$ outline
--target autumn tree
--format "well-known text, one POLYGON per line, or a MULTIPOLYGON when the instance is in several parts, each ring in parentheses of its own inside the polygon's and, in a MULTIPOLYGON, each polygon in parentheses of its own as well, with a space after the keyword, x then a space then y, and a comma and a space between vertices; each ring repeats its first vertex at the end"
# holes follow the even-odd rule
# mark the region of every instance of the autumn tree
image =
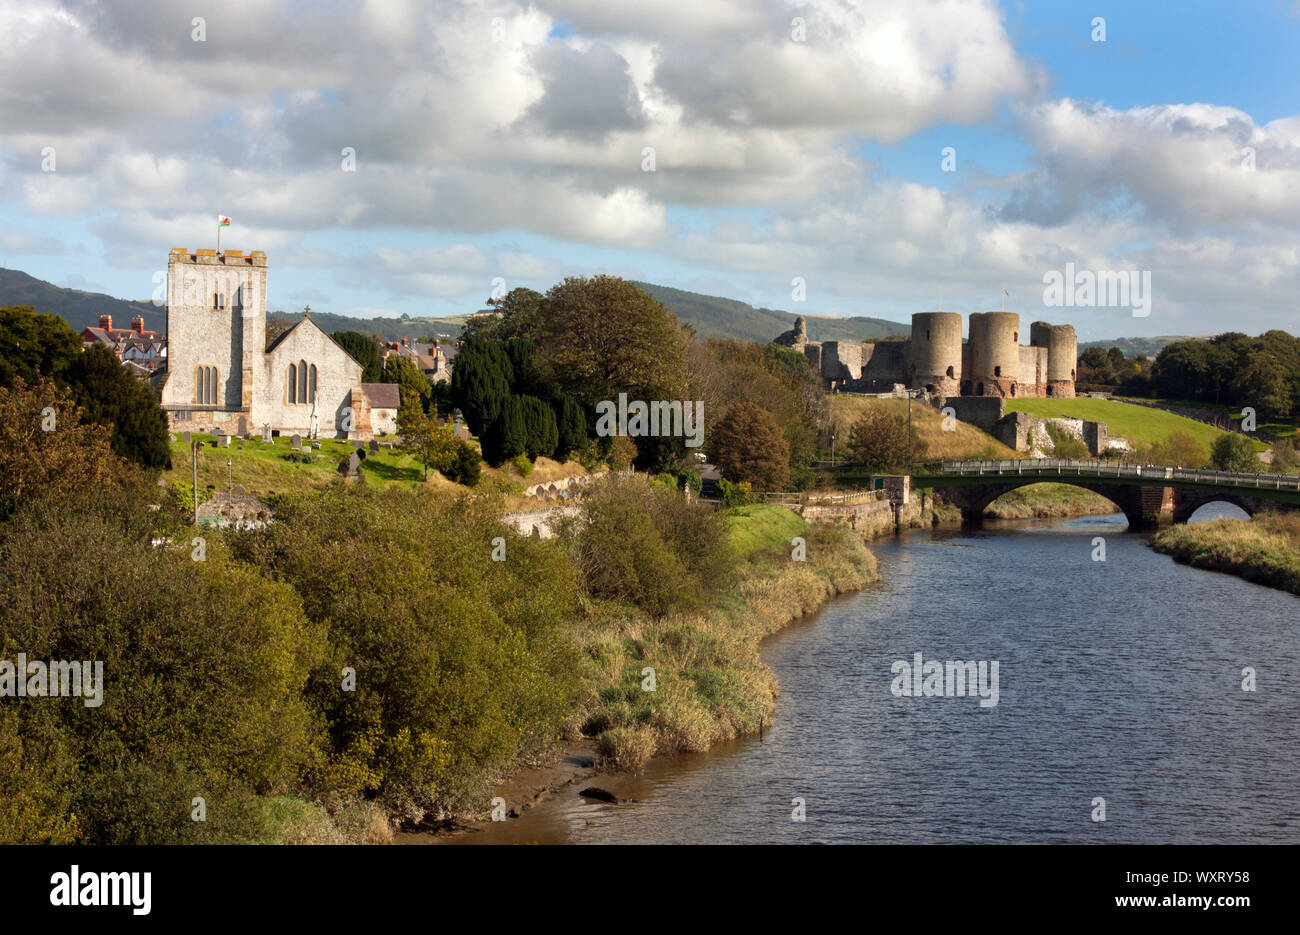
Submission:
POLYGON ((906 420, 900 416, 892 415, 882 408, 871 407, 852 426, 846 453, 850 459, 875 472, 885 473, 901 471, 908 468, 914 461, 919 447, 915 438, 910 435, 906 420))
POLYGON ((780 426, 770 412, 755 403, 744 402, 731 405, 722 418, 712 428, 708 443, 714 461, 728 480, 735 482, 748 482, 758 490, 778 490, 784 487, 790 476, 788 442, 780 426))

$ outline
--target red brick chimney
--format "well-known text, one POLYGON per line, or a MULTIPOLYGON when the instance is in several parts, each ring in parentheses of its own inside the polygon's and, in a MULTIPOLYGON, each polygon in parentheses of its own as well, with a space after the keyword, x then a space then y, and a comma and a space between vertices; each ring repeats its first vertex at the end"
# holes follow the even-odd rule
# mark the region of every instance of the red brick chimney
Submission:
POLYGON ((401 342, 404 349, 407 345, 407 340, 406 336, 402 336, 401 342))
POLYGON ((99 327, 106 330, 112 330, 112 320, 111 315, 99 315, 99 327))
POLYGON ((132 319, 132 330, 139 334, 143 334, 144 330, 144 320, 142 316, 138 316, 132 319))

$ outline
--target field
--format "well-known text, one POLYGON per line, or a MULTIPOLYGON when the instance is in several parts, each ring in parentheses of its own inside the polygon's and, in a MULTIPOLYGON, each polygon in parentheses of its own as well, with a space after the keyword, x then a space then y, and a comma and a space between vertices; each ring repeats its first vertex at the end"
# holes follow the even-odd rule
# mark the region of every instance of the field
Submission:
MULTIPOLYGON (((979 429, 966 423, 957 422, 954 431, 944 431, 942 427, 943 418, 935 409, 923 403, 912 401, 912 422, 918 439, 925 449, 921 460, 1012 459, 1019 457, 1016 452, 979 429)), ((904 419, 908 418, 908 401, 904 399, 876 399, 840 394, 830 396, 832 415, 837 428, 837 450, 848 442, 851 425, 870 408, 881 408, 904 419)))
MULTIPOLYGON (((280 437, 264 444, 258 439, 233 441, 229 448, 212 447, 210 435, 195 435, 203 443, 198 452, 198 486, 201 491, 210 487, 216 492, 224 492, 230 487, 243 487, 245 493, 263 498, 280 494, 322 489, 341 477, 339 465, 348 459, 355 446, 344 440, 322 438, 319 452, 305 447, 302 453, 315 456, 311 463, 299 463, 286 459, 292 450, 289 437, 280 437)), ((399 449, 383 447, 387 442, 380 440, 380 451, 361 460, 361 480, 369 486, 381 489, 393 484, 423 485, 424 467, 411 455, 399 449)), ((519 490, 523 487, 586 472, 576 461, 562 464, 547 458, 539 458, 533 470, 526 479, 510 464, 497 469, 482 464, 482 478, 496 482, 497 488, 507 492, 519 490)), ((163 481, 190 483, 192 475, 190 445, 179 436, 171 445, 172 468, 162 473, 163 481)), ((430 471, 428 485, 454 490, 465 490, 434 471, 430 471)), ((523 502, 522 494, 513 498, 523 502)))
POLYGON ((1046 398, 1022 398, 1007 401, 1007 411, 1022 411, 1041 418, 1067 417, 1106 422, 1109 435, 1122 437, 1136 447, 1146 447, 1163 441, 1174 432, 1184 432, 1201 442, 1208 450, 1219 436, 1226 433, 1207 424, 1153 408, 1110 400, 1087 398, 1064 399, 1046 398))

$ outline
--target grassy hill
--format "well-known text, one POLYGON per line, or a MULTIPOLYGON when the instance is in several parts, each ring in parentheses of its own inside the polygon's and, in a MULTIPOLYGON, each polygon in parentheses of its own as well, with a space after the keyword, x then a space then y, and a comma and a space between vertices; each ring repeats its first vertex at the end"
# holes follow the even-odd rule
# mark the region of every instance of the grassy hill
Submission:
POLYGON ((1087 398, 1065 399, 1043 398, 1022 398, 1007 401, 1007 411, 1023 411, 1039 418, 1069 417, 1106 422, 1108 434, 1122 437, 1138 447, 1156 444, 1165 440, 1170 434, 1181 431, 1197 439, 1208 449, 1223 432, 1213 426, 1158 409, 1110 400, 1087 398))
MULTIPOLYGON (((959 421, 952 432, 944 431, 942 427, 943 420, 938 411, 922 403, 912 402, 912 423, 918 439, 924 446, 923 460, 1000 459, 1013 459, 1017 457, 1015 452, 975 426, 959 421)), ((836 426, 837 450, 847 443, 852 425, 869 409, 882 409, 904 419, 908 417, 908 401, 903 399, 874 399, 843 394, 830 396, 832 418, 836 426)))
POLYGON ((59 287, 17 270, 0 268, 0 306, 32 306, 37 313, 60 314, 74 330, 80 331, 86 327, 98 325, 100 315, 112 315, 114 327, 127 328, 134 317, 143 316, 146 330, 166 330, 166 313, 164 307, 155 307, 151 301, 128 301, 103 294, 59 287))
MULTIPOLYGON (((702 337, 729 338, 766 343, 791 328, 798 315, 790 312, 754 307, 736 300, 706 295, 643 282, 634 282, 636 286, 663 303, 679 320, 690 324, 702 337)), ((893 335, 910 334, 910 325, 878 318, 859 317, 839 318, 805 316, 810 341, 857 340, 876 340, 893 335)))

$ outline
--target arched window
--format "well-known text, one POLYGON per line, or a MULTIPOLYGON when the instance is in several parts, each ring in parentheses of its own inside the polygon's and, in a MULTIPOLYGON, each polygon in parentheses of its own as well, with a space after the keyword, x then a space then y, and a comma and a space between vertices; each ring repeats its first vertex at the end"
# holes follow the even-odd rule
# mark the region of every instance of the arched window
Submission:
POLYGON ((297 396, 299 404, 308 402, 308 372, 307 365, 305 361, 300 360, 298 364, 298 389, 297 396))
POLYGON ((955 376, 954 371, 954 367, 950 365, 946 369, 946 373, 947 377, 952 378, 955 376))
POLYGON ((317 375, 317 369, 315 365, 310 365, 309 372, 307 403, 315 403, 316 397, 317 375))
POLYGON ((200 366, 195 368, 195 403, 202 405, 215 405, 218 401, 218 373, 217 368, 210 366, 200 366))
POLYGON ((296 403, 297 371, 296 365, 291 363, 288 368, 287 385, 287 402, 291 404, 296 403))

